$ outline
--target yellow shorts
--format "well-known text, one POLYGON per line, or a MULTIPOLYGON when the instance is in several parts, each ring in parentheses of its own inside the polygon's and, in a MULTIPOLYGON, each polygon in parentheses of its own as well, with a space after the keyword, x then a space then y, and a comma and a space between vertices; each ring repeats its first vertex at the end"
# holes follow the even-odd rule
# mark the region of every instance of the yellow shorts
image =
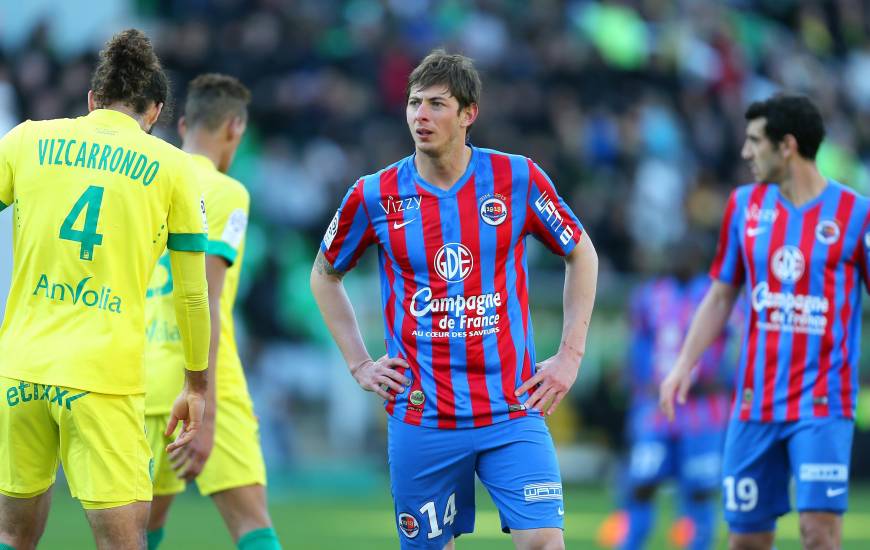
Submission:
POLYGON ((42 493, 54 484, 59 461, 63 466, 73 497, 80 500, 85 508, 103 509, 152 499, 152 485, 149 473, 151 455, 144 429, 144 394, 130 395, 114 395, 94 393, 62 386, 52 386, 20 381, 0 376, 0 465, 0 493, 14 498, 28 498, 42 493))
POLYGON ((181 422, 172 437, 163 436, 171 415, 164 415, 148 415, 144 418, 148 441, 153 457, 153 470, 152 474, 153 484, 153 491, 155 496, 176 494, 185 491, 185 481, 177 477, 171 466, 165 447, 172 442, 181 428, 181 422))
MULTIPOLYGON (((222 395, 218 402, 214 447, 204 469, 196 479, 197 486, 203 496, 234 488, 257 484, 266 486, 265 466, 259 440, 259 427, 250 399, 222 395)), ((154 466, 154 493, 158 495, 177 494, 185 489, 184 481, 177 478, 169 462, 164 447, 175 438, 165 438, 163 434, 169 419, 169 414, 161 415, 148 415, 146 419, 151 447, 155 457, 154 466)))

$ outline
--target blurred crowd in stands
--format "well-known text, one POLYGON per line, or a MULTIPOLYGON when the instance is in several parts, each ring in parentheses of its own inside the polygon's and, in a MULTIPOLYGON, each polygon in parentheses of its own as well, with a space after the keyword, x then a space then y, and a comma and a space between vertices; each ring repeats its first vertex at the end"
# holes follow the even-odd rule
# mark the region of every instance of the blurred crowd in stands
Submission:
MULTIPOLYGON (((315 316, 307 288, 308 271, 322 232, 348 185, 413 151, 404 120, 405 83, 410 70, 433 47, 473 56, 485 83, 480 118, 471 135, 473 144, 531 156, 548 172, 589 231, 601 257, 602 304, 620 310, 624 296, 616 283, 660 267, 666 248, 689 230, 709 235, 712 249, 727 193, 751 177, 740 158, 746 105, 780 90, 806 93, 821 107, 829 133, 818 159, 824 174, 868 193, 870 184, 870 5, 860 0, 805 2, 794 0, 564 0, 131 0, 130 12, 152 38, 182 100, 185 83, 200 72, 219 71, 238 76, 253 92, 248 134, 231 172, 251 189, 252 209, 246 272, 240 291, 240 313, 248 329, 250 350, 265 342, 324 342, 324 329, 315 316)), ((83 114, 96 47, 117 28, 84 39, 78 51, 54 45, 49 20, 0 53, 0 133, 26 118, 42 119, 83 114)), ((173 117, 157 133, 177 143, 173 117)), ((534 263, 558 273, 559 263, 543 254, 534 263)))

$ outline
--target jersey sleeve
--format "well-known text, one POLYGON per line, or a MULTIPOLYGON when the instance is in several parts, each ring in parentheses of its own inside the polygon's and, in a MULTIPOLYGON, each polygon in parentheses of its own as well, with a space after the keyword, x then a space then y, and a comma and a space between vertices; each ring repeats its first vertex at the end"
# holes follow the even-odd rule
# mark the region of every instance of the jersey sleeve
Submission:
POLYGON ((578 219, 558 194, 555 187, 550 179, 540 167, 528 159, 530 182, 527 205, 526 220, 524 231, 534 236, 548 247, 555 254, 566 256, 570 253, 579 241, 583 232, 583 228, 578 219))
POLYGON ((376 241, 375 233, 365 206, 363 179, 359 180, 347 193, 328 227, 319 248, 336 271, 345 272, 353 268, 367 247, 376 241))
POLYGON ((223 257, 231 266, 235 261, 239 250, 244 240, 248 222, 250 196, 241 188, 237 192, 229 193, 219 199, 211 201, 206 197, 206 209, 208 217, 208 254, 223 257))
POLYGON ((738 287, 744 283, 745 277, 745 271, 741 256, 740 245, 740 218, 737 206, 737 190, 730 194, 720 229, 719 239, 715 256, 709 273, 712 278, 738 287))
POLYGON ((198 252, 206 252, 208 243, 208 227, 206 219, 205 202, 200 190, 191 159, 186 159, 180 163, 177 176, 174 181, 168 218, 168 235, 167 248, 177 251, 198 252))
POLYGON ((13 183, 14 179, 15 160, 19 153, 21 138, 26 123, 22 123, 11 130, 0 139, 0 210, 4 209, 14 201, 13 183))

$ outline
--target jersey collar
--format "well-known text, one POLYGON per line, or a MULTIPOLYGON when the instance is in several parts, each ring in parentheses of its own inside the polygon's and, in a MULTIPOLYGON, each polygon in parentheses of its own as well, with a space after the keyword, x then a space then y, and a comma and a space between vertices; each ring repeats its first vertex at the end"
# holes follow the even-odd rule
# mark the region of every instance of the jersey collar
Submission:
POLYGON ((88 114, 87 118, 99 124, 127 129, 131 129, 142 130, 138 122, 130 116, 124 113, 110 109, 104 109, 96 109, 88 114))

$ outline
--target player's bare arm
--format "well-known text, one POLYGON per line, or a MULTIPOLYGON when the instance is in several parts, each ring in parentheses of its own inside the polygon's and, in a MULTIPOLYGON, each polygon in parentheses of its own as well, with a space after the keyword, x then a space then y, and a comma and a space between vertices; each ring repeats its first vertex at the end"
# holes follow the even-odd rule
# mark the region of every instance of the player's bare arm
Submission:
POLYGON ((564 319, 560 348, 555 355, 538 364, 536 374, 524 383, 516 392, 517 397, 538 386, 524 405, 528 408, 541 408, 545 415, 551 415, 572 386, 576 379, 585 350, 586 342, 596 291, 598 268, 598 258, 594 247, 588 236, 584 233, 579 243, 566 258, 566 271, 563 298, 564 319))
POLYGON ((202 471, 214 445, 214 439, 217 403, 216 389, 217 385, 217 361, 221 329, 220 311, 220 299, 229 265, 223 257, 216 255, 206 255, 206 276, 208 284, 208 293, 211 328, 210 337, 207 397, 202 426, 190 444, 176 450, 170 454, 169 459, 178 476, 189 481, 195 478, 202 471))
POLYGON ((671 421, 674 417, 674 398, 681 404, 685 402, 691 383, 691 372, 703 353, 723 331, 727 323, 740 289, 730 284, 719 281, 714 281, 700 305, 692 321, 685 341, 678 356, 677 363, 662 383, 660 388, 659 403, 662 410, 671 421))
POLYGON ((384 399, 394 401, 394 394, 403 392, 403 386, 410 385, 410 380, 394 369, 398 368, 408 368, 407 362, 400 358, 382 357, 376 361, 372 359, 365 347, 355 314, 342 282, 344 273, 337 270, 326 258, 323 253, 319 251, 311 273, 310 285, 319 309, 353 376, 362 388, 375 393, 384 399))

